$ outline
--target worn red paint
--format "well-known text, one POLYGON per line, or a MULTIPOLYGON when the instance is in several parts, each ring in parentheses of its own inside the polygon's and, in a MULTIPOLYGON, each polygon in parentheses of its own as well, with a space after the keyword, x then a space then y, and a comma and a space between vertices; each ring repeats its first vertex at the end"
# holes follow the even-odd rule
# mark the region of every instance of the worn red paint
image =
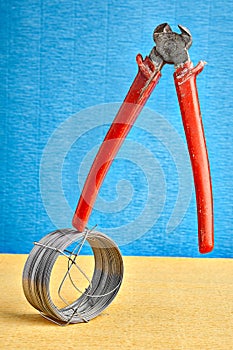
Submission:
POLYGON ((192 166, 196 193, 196 197, 198 222, 199 249, 201 253, 208 253, 213 249, 214 243, 213 207, 213 202, 212 189, 208 157, 204 133, 200 109, 196 84, 196 77, 203 69, 205 63, 201 61, 195 68, 191 62, 186 62, 183 67, 178 68, 175 72, 174 75, 175 84, 181 112, 185 132, 192 166))
POLYGON ((156 85, 161 75, 159 71, 156 72, 155 66, 147 56, 143 62, 141 55, 137 55, 138 68, 139 67, 138 73, 127 95, 114 120, 96 156, 86 180, 74 215, 72 223, 75 228, 80 231, 83 231, 87 223, 96 199, 98 192, 103 181, 110 166, 122 144, 132 127, 142 109, 156 85))

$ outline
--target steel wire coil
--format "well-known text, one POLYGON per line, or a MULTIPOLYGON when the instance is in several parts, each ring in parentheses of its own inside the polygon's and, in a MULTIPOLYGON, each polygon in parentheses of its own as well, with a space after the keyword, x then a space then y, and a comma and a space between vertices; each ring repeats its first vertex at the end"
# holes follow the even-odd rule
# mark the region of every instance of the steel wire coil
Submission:
POLYGON ((105 235, 99 232, 85 230, 81 232, 71 229, 63 229, 52 232, 36 243, 28 257, 24 267, 23 276, 23 287, 25 295, 30 304, 39 311, 45 317, 56 323, 63 325, 73 323, 87 322, 101 313, 112 301, 118 292, 122 282, 123 276, 123 260, 120 252, 115 242, 105 235), (60 297, 65 303, 65 307, 60 308, 55 305, 50 294, 50 290, 51 274, 55 263, 60 255, 64 255, 67 259, 68 265, 67 270, 58 290, 60 297), (81 292, 71 276, 71 269, 76 267, 79 271, 88 281, 88 286, 82 294, 72 303, 68 303, 60 294, 64 281, 68 278, 74 288, 79 292, 81 292), (91 280, 80 267, 77 262, 77 258, 86 240, 89 244, 94 254, 94 271, 91 280), (67 248, 75 244, 73 251, 68 251, 67 248))

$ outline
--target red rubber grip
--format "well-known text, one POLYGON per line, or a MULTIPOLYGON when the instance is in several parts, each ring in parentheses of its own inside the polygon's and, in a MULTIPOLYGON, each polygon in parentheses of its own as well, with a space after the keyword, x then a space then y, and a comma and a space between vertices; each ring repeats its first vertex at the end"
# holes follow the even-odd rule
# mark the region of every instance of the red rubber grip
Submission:
POLYGON ((213 210, 213 202, 210 170, 206 145, 200 109, 196 84, 196 77, 203 69, 205 63, 201 61, 195 68, 191 62, 187 62, 184 66, 177 69, 174 74, 174 79, 180 107, 186 137, 192 166, 196 195, 198 222, 198 227, 199 249, 200 253, 208 253, 214 248, 214 233, 213 210))
POLYGON ((79 231, 83 231, 85 228, 92 210, 101 185, 114 159, 122 144, 137 118, 156 85, 161 75, 148 56, 143 62, 142 56, 138 54, 137 59, 139 70, 135 79, 108 132, 95 158, 85 183, 71 224, 79 231))

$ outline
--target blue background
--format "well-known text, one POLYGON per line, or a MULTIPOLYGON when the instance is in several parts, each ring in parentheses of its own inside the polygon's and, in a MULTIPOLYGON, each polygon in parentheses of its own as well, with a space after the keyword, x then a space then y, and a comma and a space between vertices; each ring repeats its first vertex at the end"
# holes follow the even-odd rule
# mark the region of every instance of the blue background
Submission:
MULTIPOLYGON (((30 251, 33 242, 56 228, 46 213, 41 197, 39 185, 39 170, 42 153, 51 135, 58 126, 70 116, 88 107, 101 104, 122 101, 137 71, 135 56, 139 51, 144 56, 148 54, 153 46, 152 35, 154 29, 159 23, 168 22, 175 30, 177 23, 189 27, 193 37, 193 45, 189 52, 195 65, 201 58, 209 63, 198 78, 198 86, 212 173, 215 209, 215 251, 207 256, 214 257, 233 257, 233 230, 232 219, 233 215, 232 120, 232 85, 233 79, 232 64, 233 50, 232 37, 233 27, 232 16, 233 10, 232 1, 189 1, 120 0, 108 1, 82 1, 66 0, 60 1, 10 0, 1 2, 1 127, 1 208, 0 212, 1 238, 1 252, 16 253, 26 253, 30 251)), ((164 232, 174 201, 169 179, 173 170, 169 161, 162 164, 168 185, 168 198, 163 214, 151 230, 142 237, 127 245, 120 247, 124 255, 200 256, 197 247, 197 232, 195 200, 194 194, 184 219, 174 232, 167 237, 164 232)), ((159 85, 148 102, 147 107, 166 117, 180 135, 184 138, 180 115, 172 77, 173 67, 169 66, 164 68, 159 85)), ((67 173, 63 177, 65 192, 74 210, 77 198, 73 196, 73 189, 68 186, 74 182, 67 173)), ((119 168, 125 169, 126 163, 116 162, 104 185, 114 183, 118 180, 119 168)), ((103 218, 96 210, 92 216, 90 222, 99 224, 100 230, 103 218)), ((137 137, 136 128, 128 136, 133 139, 137 137)), ((80 151, 85 153, 85 137, 80 151)), ((139 199, 135 208, 136 214, 141 204, 139 199)), ((96 139, 104 134, 96 130, 96 139)), ((142 199, 144 187, 138 189, 142 199)), ((166 151, 160 159, 166 159, 166 151)), ((93 147, 96 141, 93 136, 93 147)), ((111 214, 107 219, 111 222, 111 214)), ((114 197, 114 193, 108 195, 114 197)))

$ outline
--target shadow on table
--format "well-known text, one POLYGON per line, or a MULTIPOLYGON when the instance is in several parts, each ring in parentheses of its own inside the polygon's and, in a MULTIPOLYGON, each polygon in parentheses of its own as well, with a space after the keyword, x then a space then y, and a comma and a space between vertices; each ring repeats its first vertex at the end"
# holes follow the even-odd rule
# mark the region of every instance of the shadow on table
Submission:
POLYGON ((7 322, 7 323, 12 322, 15 324, 20 322, 22 326, 23 325, 28 325, 33 326, 31 325, 40 326, 49 326, 47 325, 56 326, 56 327, 58 326, 54 323, 46 319, 39 314, 35 314, 27 313, 29 314, 22 313, 22 314, 16 311, 15 312, 13 311, 5 310, 4 313, 1 318, 7 322))

